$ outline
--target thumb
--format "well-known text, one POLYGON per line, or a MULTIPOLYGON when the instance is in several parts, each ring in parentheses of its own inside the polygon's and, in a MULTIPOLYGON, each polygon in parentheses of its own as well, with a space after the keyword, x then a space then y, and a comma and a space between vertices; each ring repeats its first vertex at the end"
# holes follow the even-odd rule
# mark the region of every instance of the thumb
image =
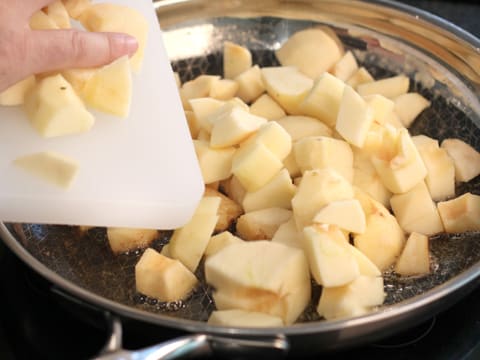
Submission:
POLYGON ((135 38, 125 34, 115 33, 99 33, 71 30, 48 30, 44 31, 34 31, 30 32, 26 45, 25 68, 30 73, 37 73, 68 68, 81 68, 96 67, 107 64, 124 55, 133 55, 138 47, 138 43, 135 38))

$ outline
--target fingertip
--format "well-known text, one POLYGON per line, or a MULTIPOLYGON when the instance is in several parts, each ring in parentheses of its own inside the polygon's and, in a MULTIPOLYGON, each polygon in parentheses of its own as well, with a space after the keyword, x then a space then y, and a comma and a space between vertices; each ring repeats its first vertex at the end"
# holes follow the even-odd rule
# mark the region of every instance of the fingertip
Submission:
POLYGON ((137 40, 135 37, 125 34, 118 33, 114 33, 109 35, 110 37, 111 51, 114 57, 117 57, 125 55, 133 56, 137 50, 139 45, 137 40))

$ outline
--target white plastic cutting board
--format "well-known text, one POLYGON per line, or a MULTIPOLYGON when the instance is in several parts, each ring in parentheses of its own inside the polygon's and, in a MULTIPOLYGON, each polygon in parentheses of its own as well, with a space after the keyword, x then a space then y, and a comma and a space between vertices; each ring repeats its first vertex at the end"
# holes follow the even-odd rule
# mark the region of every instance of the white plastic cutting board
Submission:
POLYGON ((203 192, 203 183, 173 75, 163 43, 161 32, 151 0, 108 0, 112 2, 135 8, 143 13, 150 23, 148 40, 142 70, 133 76, 133 93, 130 116, 123 119, 95 112, 96 122, 92 129, 86 133, 48 139, 42 138, 31 126, 20 108, 0 107, 0 221, 99 226, 112 226, 169 229, 179 227, 189 220, 203 192), (79 164, 79 171, 75 181, 70 189, 64 190, 34 177, 13 165, 11 161, 20 156, 41 151, 55 151, 75 159, 79 164))

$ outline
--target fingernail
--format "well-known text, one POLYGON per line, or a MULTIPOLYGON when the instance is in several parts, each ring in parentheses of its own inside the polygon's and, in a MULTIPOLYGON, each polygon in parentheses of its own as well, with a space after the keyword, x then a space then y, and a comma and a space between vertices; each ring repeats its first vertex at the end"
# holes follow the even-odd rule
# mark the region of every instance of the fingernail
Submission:
POLYGON ((121 48, 125 48, 126 47, 129 52, 132 53, 136 51, 138 47, 138 42, 135 37, 125 34, 114 34, 113 39, 115 43, 115 45, 120 47, 121 48))

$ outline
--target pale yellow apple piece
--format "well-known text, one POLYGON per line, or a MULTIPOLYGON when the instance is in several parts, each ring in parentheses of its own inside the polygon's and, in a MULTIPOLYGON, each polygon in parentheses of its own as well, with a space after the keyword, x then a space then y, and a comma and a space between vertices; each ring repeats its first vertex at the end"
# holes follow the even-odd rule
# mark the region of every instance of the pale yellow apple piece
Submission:
POLYGON ((360 276, 346 285, 338 287, 323 288, 317 309, 318 314, 328 320, 331 320, 364 315, 372 311, 378 306, 382 305, 386 296, 384 290, 383 277, 360 276))
POLYGON ((396 76, 358 85, 356 89, 359 94, 363 96, 370 95, 379 94, 391 99, 395 98, 399 96, 408 92, 410 81, 408 77, 404 75, 398 75, 396 76))
POLYGON ((129 57, 124 56, 97 70, 86 82, 83 89, 83 98, 87 106, 100 111, 120 117, 125 118, 129 116, 132 93, 132 78, 129 57))
POLYGON ((182 85, 182 81, 181 80, 180 75, 177 71, 173 72, 174 77, 175 81, 176 84, 178 89, 180 89, 182 85))
POLYGON ((124 228, 120 227, 107 227, 107 237, 109 245, 113 253, 117 254, 129 252, 130 251, 148 247, 158 236, 158 231, 153 229, 124 228))
POLYGON ((238 86, 237 96, 245 102, 249 103, 257 99, 261 95, 266 91, 265 86, 263 82, 262 73, 259 66, 255 65, 235 77, 235 80, 238 86))
MULTIPOLYGON (((198 121, 193 111, 189 110, 185 110, 184 112, 187 123, 189 130, 192 139, 197 139, 201 129, 200 123, 198 121)), ((206 142, 209 142, 209 136, 206 142)))
POLYGON ((407 276, 416 275, 424 275, 430 272, 429 240, 427 236, 419 233, 414 232, 409 235, 404 248, 395 265, 395 272, 401 275, 407 276))
POLYGON ((213 148, 223 148, 235 145, 237 145, 247 138, 259 129, 263 124, 267 123, 267 119, 253 115, 246 111, 238 107, 233 107, 228 113, 214 122, 211 133, 210 146, 213 148))
POLYGON ((70 17, 74 19, 78 19, 81 14, 89 7, 92 5, 90 0, 62 0, 63 3, 70 17))
POLYGON ((442 141, 441 147, 446 150, 449 156, 453 159, 455 168, 455 177, 458 182, 467 182, 474 178, 480 174, 480 153, 467 143, 459 139, 450 138, 442 141))
POLYGON ((323 73, 315 82, 313 86, 303 101, 300 105, 302 115, 306 115, 314 117, 322 121, 330 127, 334 128, 336 123, 345 86, 344 82, 329 73, 323 73))
POLYGON ((224 248, 230 245, 238 243, 243 241, 242 239, 234 235, 228 231, 224 231, 211 237, 205 250, 204 255, 207 257, 215 254, 220 251, 224 248))
POLYGON ((79 96, 83 98, 85 94, 84 93, 84 89, 85 85, 90 78, 98 69, 92 68, 85 68, 83 69, 71 69, 61 70, 61 74, 72 86, 75 91, 79 96))
POLYGON ((232 173, 232 162, 236 151, 235 147, 231 147, 219 149, 215 149, 210 147, 208 142, 199 140, 194 140, 193 143, 202 174, 203 180, 205 184, 210 184, 220 180, 228 179, 232 173))
POLYGON ((417 232, 427 235, 431 235, 442 232, 444 229, 438 212, 436 207, 424 182, 422 181, 410 190, 401 194, 396 194, 391 197, 390 201, 393 212, 403 230, 408 233, 417 232))
POLYGON ((230 178, 225 180, 220 183, 220 186, 228 197, 234 201, 238 204, 242 204, 246 191, 242 184, 241 183, 236 176, 231 176, 230 178))
POLYGON ((215 288, 214 299, 218 310, 237 309, 262 312, 275 316, 281 317, 285 324, 292 324, 304 310, 310 300, 311 290, 309 267, 303 251, 280 244, 267 241, 255 241, 230 245, 214 255, 208 257, 205 263, 205 271, 206 281, 215 288))
POLYGON ((224 106, 225 102, 208 97, 201 97, 188 100, 191 108, 198 122, 200 127, 210 133, 213 126, 213 123, 209 120, 213 113, 214 114, 221 108, 224 106))
POLYGON ((362 149, 369 130, 374 119, 374 113, 363 98, 354 90, 350 86, 346 86, 344 90, 339 109, 335 128, 340 135, 349 143, 362 149))
POLYGON ((368 83, 376 81, 375 80, 369 72, 364 67, 360 67, 357 71, 350 76, 346 81, 346 84, 350 86, 355 89, 356 89, 358 85, 368 83))
POLYGON ((372 95, 368 95, 363 98, 367 103, 369 108, 373 111, 373 121, 381 125, 387 123, 391 115, 394 110, 395 104, 392 100, 385 97, 381 95, 376 94, 372 95))
POLYGON ((297 68, 293 67, 266 67, 261 69, 263 79, 267 92, 288 114, 297 115, 301 113, 300 106, 301 103, 311 89, 313 84, 313 80, 299 72, 297 68))
POLYGON ((211 325, 215 325, 231 327, 280 327, 284 325, 283 320, 279 317, 266 314, 265 313, 248 311, 236 309, 229 310, 213 311, 208 319, 207 323, 211 325))
POLYGON ((440 201, 455 196, 455 169, 453 160, 448 154, 445 149, 439 147, 438 141, 423 135, 418 135, 411 138, 418 150, 427 170, 427 174, 425 181, 431 196, 434 201, 440 201))
POLYGON ((182 102, 182 104, 185 110, 192 110, 189 100, 198 98, 202 98, 209 97, 212 86, 213 83, 217 82, 220 78, 220 76, 208 75, 201 75, 190 81, 185 82, 179 90, 179 94, 182 102))
POLYGON ((137 50, 130 60, 132 68, 135 72, 139 72, 142 66, 148 36, 149 26, 147 21, 143 15, 134 8, 111 3, 95 3, 83 10, 78 19, 83 26, 89 31, 102 32, 119 32, 128 34, 136 38, 138 45, 137 50))
POLYGON ((235 81, 230 79, 220 79, 217 81, 212 82, 209 95, 212 98, 219 100, 228 100, 232 99, 236 95, 239 88, 239 84, 235 81))
POLYGON ((244 240, 271 240, 273 236, 278 229, 280 225, 288 221, 292 216, 292 211, 282 208, 267 208, 248 212, 239 217, 236 225, 237 235, 244 240))
POLYGON ((71 28, 70 17, 62 1, 58 0, 49 4, 44 10, 54 21, 59 28, 63 29, 67 29, 71 28))
POLYGON ((217 214, 221 201, 220 197, 203 197, 200 201, 194 214, 188 223, 181 228, 175 230, 169 242, 169 253, 172 258, 180 260, 190 271, 194 273, 203 255, 217 223, 219 217, 217 214))
POLYGON ((224 78, 229 79, 233 79, 248 69, 252 67, 252 56, 250 52, 247 48, 231 42, 225 40, 223 50, 223 66, 224 78))
POLYGON ((91 113, 88 112, 82 101, 67 81, 60 75, 55 75, 41 80, 25 94, 24 108, 29 119, 33 127, 44 137, 53 137, 86 132, 92 127, 95 121, 91 113))
POLYGON ((395 111, 403 125, 406 127, 410 126, 418 116, 418 115, 431 105, 430 101, 425 98, 419 93, 412 92, 410 93, 402 94, 395 98, 394 97, 395 107, 395 111))
POLYGON ((296 177, 301 176, 301 171, 296 162, 295 157, 294 151, 291 151, 289 155, 283 160, 284 167, 286 168, 289 173, 291 178, 295 178, 296 177))
POLYGON ((356 59, 351 51, 347 51, 337 63, 333 66, 332 74, 339 79, 343 81, 347 81, 358 69, 358 65, 356 59))
POLYGON ((297 230, 295 219, 293 217, 286 222, 280 225, 270 241, 274 242, 281 243, 281 244, 303 250, 303 239, 302 241, 303 234, 297 230))
POLYGON ((312 28, 299 31, 292 35, 288 39, 276 53, 277 58, 283 66, 295 66, 303 73, 312 79, 316 79, 319 75, 332 68, 341 58, 343 54, 343 49, 340 42, 335 38, 333 34, 318 28, 312 28))
POLYGON ((332 137, 333 133, 331 128, 330 128, 321 121, 315 118, 306 116, 286 116, 275 121, 278 123, 290 134, 292 141, 297 141, 305 137, 314 136, 319 136, 332 137))
POLYGON ((16 83, 0 93, 0 106, 13 106, 22 105, 24 102, 25 94, 35 85, 36 81, 35 76, 31 75, 20 81, 16 83))
MULTIPOLYGON (((230 116, 234 108, 237 108, 244 112, 249 113, 249 106, 237 97, 231 99, 226 101, 221 101, 210 98, 199 98, 198 104, 201 105, 199 109, 200 111, 204 107, 203 111, 201 111, 202 115, 201 125, 203 130, 209 133, 211 133, 214 124, 218 121, 230 116)), ((193 100, 189 100, 192 106, 198 102, 193 100)))
POLYGON ((217 213, 219 217, 214 230, 215 232, 219 232, 224 231, 230 228, 232 224, 236 221, 239 216, 244 213, 242 207, 236 202, 217 190, 212 188, 206 187, 204 194, 205 197, 210 196, 220 197, 221 201, 217 213))
POLYGON ((256 191, 269 182, 283 167, 283 162, 262 143, 252 143, 247 149, 243 149, 242 152, 234 156, 232 166, 232 172, 248 192, 252 192, 256 191))
POLYGON ((287 169, 282 169, 273 179, 255 192, 247 192, 242 201, 243 209, 247 212, 258 210, 266 208, 277 207, 288 209, 291 209, 291 201, 296 191, 296 187, 293 184, 289 173, 287 169))
POLYGON ((318 137, 306 137, 300 140, 295 143, 293 149, 295 156, 296 163, 303 173, 308 170, 330 168, 334 169, 350 183, 353 181, 353 153, 349 144, 345 141, 327 137, 320 136, 318 137))
POLYGON ((458 233, 470 231, 480 231, 480 196, 470 193, 466 193, 456 198, 448 201, 440 202, 437 204, 438 210, 444 226, 447 233, 458 233))
POLYGON ((351 184, 342 176, 337 172, 329 168, 324 169, 310 170, 305 172, 299 185, 296 193, 292 200, 292 207, 298 230, 302 229, 312 223, 314 217, 320 209, 329 203, 338 200, 352 199, 355 195, 351 184))
POLYGON ((187 298, 194 288, 199 283, 194 274, 188 269, 179 260, 173 260, 159 253, 153 249, 149 248, 142 255, 135 267, 135 274, 136 288, 138 292, 160 301, 169 302, 180 300, 187 298))
POLYGON ((59 28, 54 19, 41 10, 40 10, 36 12, 30 17, 29 24, 30 29, 35 30, 50 30, 59 29, 59 28))
POLYGON ((165 244, 162 248, 160 253, 164 256, 171 258, 170 252, 169 249, 169 244, 165 244))
POLYGON ((382 272, 394 263, 404 247, 405 239, 405 235, 396 218, 381 204, 362 192, 356 190, 355 196, 360 202, 366 215, 367 224, 366 231, 362 234, 358 234, 354 235, 354 245, 370 259, 382 272))
POLYGON ((250 106, 250 112, 255 115, 263 117, 269 120, 276 120, 282 118, 286 116, 285 112, 280 105, 279 105, 267 94, 263 94, 254 101, 250 106))
POLYGON ((312 275, 316 282, 324 287, 334 287, 344 285, 354 280, 360 275, 359 268, 354 256, 343 246, 333 239, 330 231, 323 231, 322 229, 310 227, 303 228, 303 247, 309 263, 312 275))
POLYGON ((331 202, 324 207, 320 209, 313 219, 313 222, 327 224, 336 225, 344 230, 355 233, 361 233, 365 232, 366 226, 366 221, 364 212, 358 200, 354 199, 347 200, 340 200, 331 202))

